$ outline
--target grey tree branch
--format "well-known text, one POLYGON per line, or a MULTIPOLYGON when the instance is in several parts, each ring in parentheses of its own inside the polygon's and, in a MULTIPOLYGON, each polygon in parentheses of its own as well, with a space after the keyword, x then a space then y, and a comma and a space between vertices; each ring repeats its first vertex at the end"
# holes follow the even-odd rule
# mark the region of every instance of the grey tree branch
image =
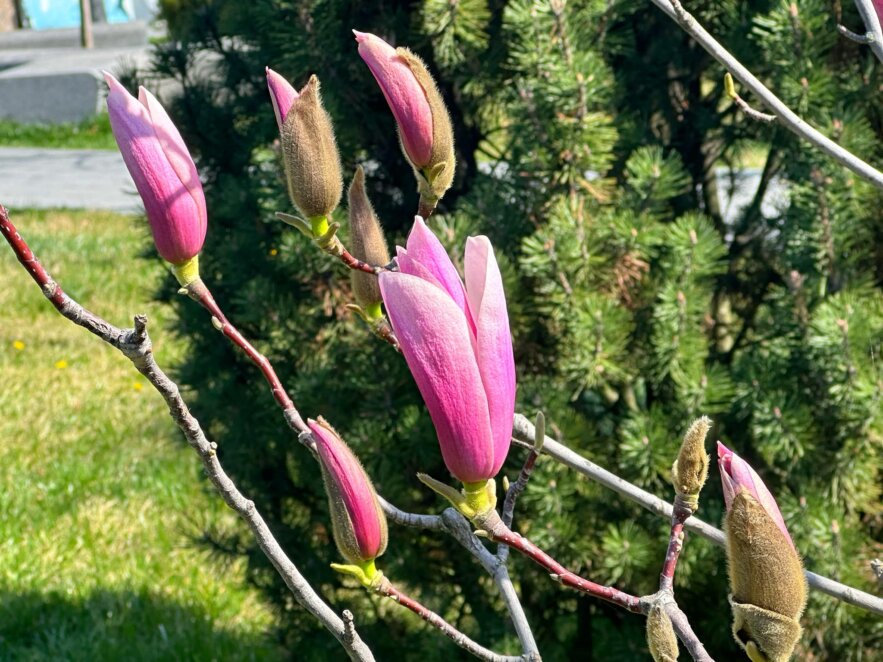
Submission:
POLYGON ((509 614, 522 648, 523 654, 514 658, 526 662, 540 662, 541 656, 528 621, 508 572, 506 564, 488 550, 480 540, 474 535, 472 527, 465 517, 453 508, 448 508, 440 515, 425 515, 409 513, 401 510, 381 497, 380 501, 385 513, 393 522, 405 526, 446 532, 453 537, 468 551, 475 557, 492 578, 500 593, 509 614))
MULTIPOLYGON (((547 436, 544 443, 542 453, 569 467, 645 508, 658 516, 668 519, 672 517, 673 508, 671 504, 636 486, 590 461, 564 445, 547 436)), ((854 606, 862 608, 877 614, 883 615, 883 599, 809 571, 804 571, 810 587, 854 606)), ((725 534, 719 529, 695 517, 689 517, 685 523, 685 528, 722 547, 725 543, 725 534)), ((515 414, 513 436, 517 443, 527 448, 532 448, 535 432, 533 424, 523 415, 515 414)))
MULTIPOLYGON (((863 41, 869 46, 876 57, 883 63, 883 30, 881 26, 879 18, 874 8, 872 0, 855 0, 855 4, 867 29, 867 33, 864 37, 863 41)), ((840 32, 851 39, 855 36, 861 38, 861 36, 851 32, 840 26, 840 32)), ((853 39, 855 42, 860 40, 853 39)))
POLYGON ((44 269, 9 219, 6 209, 0 205, 0 231, 13 249, 18 259, 61 315, 117 349, 130 360, 138 371, 145 376, 165 400, 171 417, 181 430, 190 446, 196 451, 203 463, 207 475, 226 503, 244 519, 251 529, 259 546, 281 576, 299 604, 316 617, 341 644, 351 659, 360 662, 374 662, 373 654, 357 633, 351 619, 346 623, 326 604, 283 551, 253 502, 244 496, 225 472, 217 456, 217 444, 209 442, 196 418, 189 412, 177 386, 156 363, 147 329, 147 316, 137 315, 134 319, 134 329, 123 329, 115 326, 86 309, 66 294, 44 269))
MULTIPOLYGON (((711 35, 703 28, 693 16, 686 11, 678 0, 650 0, 654 4, 673 20, 740 82, 757 96, 769 110, 773 112, 781 124, 878 188, 883 190, 883 173, 839 145, 805 122, 759 80, 711 35)), ((864 2, 870 5, 870 0, 857 0, 857 3, 864 2)))

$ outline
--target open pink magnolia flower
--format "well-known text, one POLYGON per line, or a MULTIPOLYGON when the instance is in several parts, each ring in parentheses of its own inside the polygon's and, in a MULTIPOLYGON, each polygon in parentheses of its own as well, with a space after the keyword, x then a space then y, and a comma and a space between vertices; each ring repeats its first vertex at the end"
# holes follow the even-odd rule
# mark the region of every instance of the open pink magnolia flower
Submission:
POLYGON ((268 67, 265 68, 268 87, 278 127, 281 129, 285 119, 293 103, 300 95, 291 84, 282 76, 268 67))
POLYGON ((465 252, 465 287, 441 243, 418 215, 407 241, 407 249, 398 248, 397 260, 400 272, 381 272, 379 279, 383 300, 403 353, 433 420, 446 466, 453 475, 465 484, 486 481, 498 473, 508 453, 513 422, 516 386, 513 352, 502 278, 489 240, 483 236, 468 238, 465 252))
POLYGON ((350 563, 361 564, 372 561, 386 550, 387 542, 387 523, 373 486, 360 462, 346 444, 322 418, 317 421, 309 419, 308 424, 315 438, 332 517, 334 537, 340 552, 350 563))
POLYGON ((408 64, 394 48, 382 39, 372 34, 354 31, 358 45, 358 52, 369 68, 380 86, 399 127, 403 148, 414 165, 419 168, 427 166, 431 160, 433 144, 433 115, 426 93, 408 64))
POLYGON ((141 86, 137 100, 109 73, 103 72, 109 88, 107 103, 112 130, 124 160, 143 202, 158 252, 166 260, 175 265, 180 265, 196 257, 203 246, 207 228, 206 202, 196 167, 180 134, 166 112, 153 95, 141 86))
POLYGON ((764 509, 792 546, 794 545, 776 501, 760 477, 747 462, 718 442, 718 464, 721 476, 726 508, 729 512, 733 499, 742 489, 752 496, 764 509))

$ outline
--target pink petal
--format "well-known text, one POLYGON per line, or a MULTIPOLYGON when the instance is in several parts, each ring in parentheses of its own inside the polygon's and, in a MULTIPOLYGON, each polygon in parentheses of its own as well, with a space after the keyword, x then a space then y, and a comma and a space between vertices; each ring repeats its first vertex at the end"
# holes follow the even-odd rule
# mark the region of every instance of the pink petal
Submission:
POLYGON ((373 488, 363 468, 351 450, 335 435, 315 421, 309 420, 309 426, 317 441, 317 449, 320 459, 331 477, 336 483, 351 521, 358 546, 366 559, 377 557, 383 543, 382 525, 379 517, 378 506, 373 488))
MULTIPOLYGON (((105 72, 105 78, 109 86, 107 102, 111 126, 122 155, 142 199, 158 251, 163 258, 177 265, 197 255, 204 240, 206 223, 204 198, 201 197, 201 183, 198 196, 187 187, 170 161, 154 126, 149 110, 136 99, 109 73, 105 72)), ((167 146, 175 140, 166 129, 162 131, 167 146)))
MULTIPOLYGON (((196 166, 180 133, 165 110, 152 93, 142 87, 139 90, 139 100, 147 109, 155 131, 166 157, 182 183, 192 195, 203 219, 206 217, 206 205, 201 181, 196 166)), ((206 228, 206 222, 202 223, 200 245, 204 239, 206 228)))
POLYGON ((388 43, 373 34, 363 33, 353 30, 358 44, 358 52, 369 68, 380 86, 399 127, 403 146, 411 161, 418 167, 426 166, 431 158, 433 139, 432 112, 423 89, 407 64, 388 43))
POLYGON ((513 350, 502 278, 489 240, 483 236, 467 238, 465 254, 466 290, 471 313, 476 325, 476 358, 488 402, 490 421, 494 439, 495 474, 499 471, 509 451, 515 406, 516 383, 513 350))
POLYGON ((278 125, 281 131, 282 125, 289 111, 295 100, 299 97, 298 93, 288 81, 282 76, 268 67, 265 70, 271 100, 278 125))
POLYGON ((450 472, 462 482, 477 482, 495 476, 494 446, 484 389, 474 356, 470 329, 463 311, 438 287, 415 276, 402 273, 385 272, 379 275, 380 286, 386 308, 403 353, 429 411, 436 429, 444 460, 450 472))
POLYGON ((423 277, 427 271, 433 276, 433 282, 437 283, 444 289, 463 312, 468 314, 468 306, 466 300, 466 293, 462 281, 447 252, 437 237, 426 225, 421 216, 416 216, 415 221, 407 241, 407 257, 404 264, 399 263, 401 272, 423 277), (423 270, 415 266, 415 262, 422 266, 423 270))
POLYGON ((719 465, 724 479, 726 504, 728 508, 733 497, 741 490, 745 490, 758 501, 767 513, 774 521, 792 546, 794 545, 779 508, 773 496, 760 477, 751 466, 736 454, 718 442, 719 465), (731 497, 727 499, 726 477, 730 480, 731 497))

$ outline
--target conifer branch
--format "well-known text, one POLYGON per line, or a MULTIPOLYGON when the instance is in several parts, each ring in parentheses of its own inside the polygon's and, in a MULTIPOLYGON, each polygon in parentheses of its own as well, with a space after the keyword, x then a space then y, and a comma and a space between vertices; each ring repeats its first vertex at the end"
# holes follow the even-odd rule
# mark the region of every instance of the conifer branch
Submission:
POLYGON ((710 34, 698 22, 692 15, 687 12, 678 0, 650 0, 654 4, 673 20, 742 84, 754 93, 768 109, 775 113, 780 123, 794 133, 803 138, 839 163, 871 183, 883 191, 883 173, 821 133, 802 119, 760 81, 710 34))
POLYGON ((259 546, 283 579, 299 604, 316 617, 320 622, 340 642, 352 661, 369 662, 375 660, 368 646, 360 639, 351 620, 346 623, 324 602, 279 545, 254 503, 243 495, 225 472, 217 455, 217 444, 208 440, 197 419, 192 415, 180 394, 179 388, 156 363, 147 329, 147 318, 143 315, 134 316, 134 328, 126 329, 116 327, 83 307, 67 295, 45 270, 10 220, 6 209, 0 204, 0 230, 20 262, 60 314, 75 324, 84 328, 122 353, 162 396, 168 405, 170 416, 182 431, 188 443, 200 457, 208 477, 226 503, 249 525, 259 546))
MULTIPOLYGON (((659 516, 671 519, 673 511, 672 505, 663 500, 590 461, 564 445, 547 436, 544 444, 542 453, 569 467, 659 516)), ((849 604, 883 616, 883 599, 865 592, 809 571, 804 571, 810 587, 849 604)), ((723 531, 695 517, 690 517, 685 520, 684 527, 721 547, 725 546, 725 535, 723 531)), ((516 442, 528 448, 532 448, 535 432, 533 424, 521 414, 515 414, 513 436, 516 442)))

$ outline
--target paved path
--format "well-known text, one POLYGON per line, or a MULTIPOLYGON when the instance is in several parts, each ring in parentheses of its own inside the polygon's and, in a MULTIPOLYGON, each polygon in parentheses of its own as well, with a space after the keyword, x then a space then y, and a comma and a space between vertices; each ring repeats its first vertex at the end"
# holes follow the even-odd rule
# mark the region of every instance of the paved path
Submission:
POLYGON ((119 153, 115 151, 22 148, 0 148, 0 203, 10 208, 49 208, 58 207, 104 209, 130 213, 144 213, 130 176, 119 153))

